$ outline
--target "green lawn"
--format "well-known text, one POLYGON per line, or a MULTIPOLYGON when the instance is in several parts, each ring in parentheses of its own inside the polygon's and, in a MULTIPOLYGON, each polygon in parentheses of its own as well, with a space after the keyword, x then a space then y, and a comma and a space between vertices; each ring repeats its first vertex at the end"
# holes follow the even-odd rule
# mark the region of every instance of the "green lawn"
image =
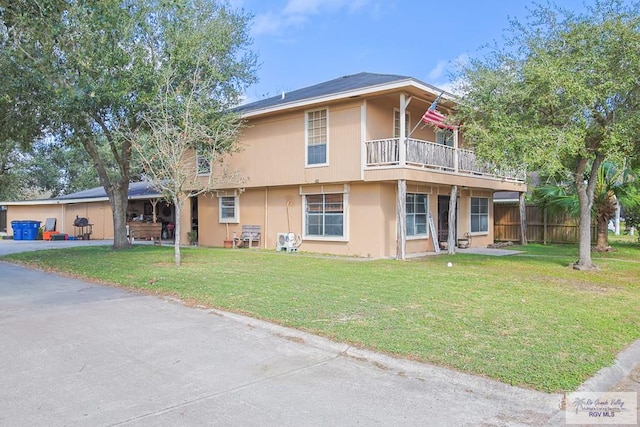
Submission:
POLYGON ((530 245, 524 248, 513 247, 527 252, 519 256, 494 257, 466 254, 432 256, 406 262, 324 257, 301 253, 290 254, 267 251, 191 248, 184 248, 182 268, 173 266, 173 248, 139 245, 130 250, 115 252, 106 247, 92 247, 18 254, 7 259, 155 293, 177 296, 187 301, 242 313, 382 352, 490 377, 511 384, 551 392, 571 391, 603 367, 610 365, 618 352, 640 337, 640 247, 633 239, 613 242, 615 252, 593 255, 601 270, 597 272, 580 272, 567 267, 577 258, 576 246, 530 245))

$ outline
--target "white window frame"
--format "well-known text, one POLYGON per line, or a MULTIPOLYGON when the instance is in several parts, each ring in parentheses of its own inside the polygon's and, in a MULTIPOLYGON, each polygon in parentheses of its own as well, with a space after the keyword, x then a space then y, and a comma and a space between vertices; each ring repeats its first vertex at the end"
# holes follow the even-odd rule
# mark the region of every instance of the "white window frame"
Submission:
MULTIPOLYGON (((393 138, 400 138, 400 125, 399 121, 400 115, 400 111, 398 108, 394 108, 393 119, 393 127, 392 132, 393 138)), ((411 119, 410 112, 405 111, 405 137, 409 137, 411 119)))
MULTIPOLYGON (((425 196, 426 200, 425 214, 425 233, 417 234, 409 234, 407 226, 407 232, 406 236, 407 240, 411 240, 428 239, 429 237, 429 233, 428 214, 429 210, 430 198, 427 193, 417 192, 407 192, 405 198, 405 216, 409 215, 406 198, 411 194, 414 195, 418 195, 425 196)), ((405 225, 409 223, 405 217, 405 225)), ((413 214, 415 218, 415 211, 413 214)))
POLYGON ((201 154, 202 149, 196 149, 196 155, 195 159, 196 163, 196 172, 197 176, 209 176, 211 173, 211 164, 209 160, 205 156, 201 154))
MULTIPOLYGON (((327 166, 329 163, 329 109, 325 107, 317 109, 305 111, 305 166, 309 168, 316 167, 320 167, 327 166), (309 151, 310 143, 309 145, 310 119, 310 115, 324 110, 325 116, 325 140, 324 144, 325 148, 325 163, 309 163, 309 151)), ((320 144, 311 144, 314 145, 322 145, 320 144)))
POLYGON ((469 197, 469 230, 471 235, 488 235, 490 227, 489 223, 490 217, 490 199, 487 197, 469 197), (487 227, 486 231, 482 230, 478 231, 472 231, 472 223, 473 225, 472 217, 475 216, 482 216, 486 215, 486 223, 487 227), (487 205, 486 206, 486 213, 473 213, 473 199, 479 199, 486 200, 487 205))
POLYGON ((302 215, 303 225, 302 223, 303 231, 303 239, 307 240, 328 241, 348 241, 348 211, 349 193, 345 192, 338 193, 330 192, 326 193, 322 192, 320 193, 308 193, 302 195, 302 215), (316 196, 320 195, 324 196, 333 194, 341 194, 343 198, 343 209, 342 214, 343 220, 342 225, 343 229, 343 233, 341 236, 335 235, 321 235, 307 234, 307 196, 316 196))
POLYGON ((236 196, 228 196, 218 196, 219 214, 219 223, 227 223, 225 224, 234 223, 239 223, 239 196, 235 195, 236 196), (223 199, 233 199, 233 205, 234 213, 233 217, 223 217, 223 199))
POLYGON ((449 129, 438 129, 436 132, 436 143, 450 147, 453 147, 454 143, 454 139, 453 130, 449 129))

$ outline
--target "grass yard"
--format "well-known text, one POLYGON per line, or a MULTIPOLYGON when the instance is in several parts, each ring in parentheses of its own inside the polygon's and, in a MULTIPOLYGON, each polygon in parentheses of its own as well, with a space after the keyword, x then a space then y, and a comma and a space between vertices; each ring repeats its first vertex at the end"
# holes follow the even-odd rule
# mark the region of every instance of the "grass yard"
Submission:
POLYGON ((518 256, 496 257, 466 254, 432 256, 405 262, 324 257, 301 253, 203 248, 184 248, 181 268, 173 266, 173 248, 139 245, 130 250, 115 252, 106 247, 88 247, 17 254, 5 259, 155 293, 176 296, 190 302, 242 313, 366 348, 493 378, 511 384, 549 392, 572 391, 601 368, 611 364, 619 351, 640 337, 640 245, 629 238, 612 242, 615 251, 593 256, 601 272, 579 272, 568 267, 577 257, 576 246, 532 245, 512 248, 526 252, 518 256))

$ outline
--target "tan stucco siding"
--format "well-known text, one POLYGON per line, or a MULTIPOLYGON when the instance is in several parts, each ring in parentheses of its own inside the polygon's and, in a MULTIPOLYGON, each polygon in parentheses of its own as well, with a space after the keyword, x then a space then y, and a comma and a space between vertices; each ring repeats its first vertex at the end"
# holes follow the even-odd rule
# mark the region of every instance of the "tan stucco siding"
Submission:
POLYGON ((475 247, 484 247, 495 242, 493 241, 494 232, 494 215, 492 191, 479 189, 470 188, 468 189, 462 189, 458 201, 458 238, 462 238, 466 236, 470 237, 470 246, 475 247), (471 233, 471 213, 471 197, 480 197, 489 199, 488 206, 489 211, 488 228, 488 232, 484 233, 471 233))
POLYGON ((328 166, 309 167, 305 166, 305 128, 306 112, 302 111, 282 116, 251 120, 241 136, 239 146, 241 151, 234 153, 229 162, 230 168, 239 171, 245 179, 244 187, 278 186, 313 183, 317 180, 324 182, 339 182, 357 179, 360 175, 361 161, 361 103, 352 102, 324 107, 328 109, 329 132, 328 137, 328 166))
POLYGON ((393 104, 385 99, 375 99, 367 100, 366 105, 366 136, 362 139, 367 140, 374 140, 394 137, 393 136, 393 104))
MULTIPOLYGON (((324 191, 334 192, 339 188, 347 188, 345 214, 346 239, 320 240, 309 238, 304 239, 300 251, 377 258, 395 256, 396 248, 396 191, 394 183, 352 183, 348 185, 324 186, 324 191)), ((239 222, 229 224, 229 237, 235 232, 239 236, 243 225, 260 225, 262 230, 262 248, 275 250, 277 233, 290 232, 303 236, 304 212, 303 198, 300 185, 274 188, 248 189, 239 196, 239 222)), ((219 222, 219 198, 200 196, 198 204, 199 228, 199 243, 204 246, 222 246, 227 232, 226 225, 219 222)), ((408 242, 408 252, 424 252, 433 247, 430 239, 418 239, 408 242)), ((302 186, 302 192, 309 195, 321 190, 321 186, 302 186)), ((415 185, 423 191, 427 187, 415 185)))
POLYGON ((7 210, 7 235, 13 235, 13 232, 11 222, 16 221, 28 220, 33 221, 40 221, 43 227, 47 218, 56 218, 57 231, 66 232, 66 229, 71 229, 71 224, 66 225, 64 221, 64 209, 63 205, 26 205, 22 206, 16 205, 12 205, 7 210))
MULTIPOLYGON (((367 134, 364 140, 373 140, 390 138, 394 137, 394 124, 395 110, 399 111, 399 105, 400 99, 399 95, 395 95, 376 98, 367 100, 366 107, 367 111, 366 118, 367 134)), ((414 99, 409 105, 406 111, 409 116, 409 121, 407 130, 407 134, 413 131, 410 135, 411 138, 434 142, 436 139, 434 127, 421 123, 421 118, 429 105, 414 99)))
POLYGON ((8 222, 7 233, 12 235, 11 225, 11 221, 16 220, 28 220, 41 221, 43 227, 46 218, 56 218, 56 231, 73 236, 79 231, 72 226, 76 216, 89 219, 89 223, 93 224, 91 238, 94 239, 109 239, 113 238, 113 220, 111 208, 108 202, 93 202, 91 203, 62 204, 24 205, 11 205, 7 211, 8 222))

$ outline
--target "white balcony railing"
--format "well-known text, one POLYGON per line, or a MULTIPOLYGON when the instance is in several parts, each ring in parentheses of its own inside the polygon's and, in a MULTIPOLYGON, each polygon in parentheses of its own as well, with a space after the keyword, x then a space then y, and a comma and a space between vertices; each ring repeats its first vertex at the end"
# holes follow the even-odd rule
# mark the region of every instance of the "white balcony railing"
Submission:
POLYGON ((519 181, 525 181, 525 172, 521 171, 500 169, 488 163, 479 161, 472 150, 459 149, 432 142, 414 139, 407 139, 405 152, 401 154, 401 150, 404 146, 398 137, 377 140, 365 141, 366 151, 366 168, 371 168, 395 166, 402 167, 408 166, 447 171, 463 174, 495 177, 508 180, 519 181))

